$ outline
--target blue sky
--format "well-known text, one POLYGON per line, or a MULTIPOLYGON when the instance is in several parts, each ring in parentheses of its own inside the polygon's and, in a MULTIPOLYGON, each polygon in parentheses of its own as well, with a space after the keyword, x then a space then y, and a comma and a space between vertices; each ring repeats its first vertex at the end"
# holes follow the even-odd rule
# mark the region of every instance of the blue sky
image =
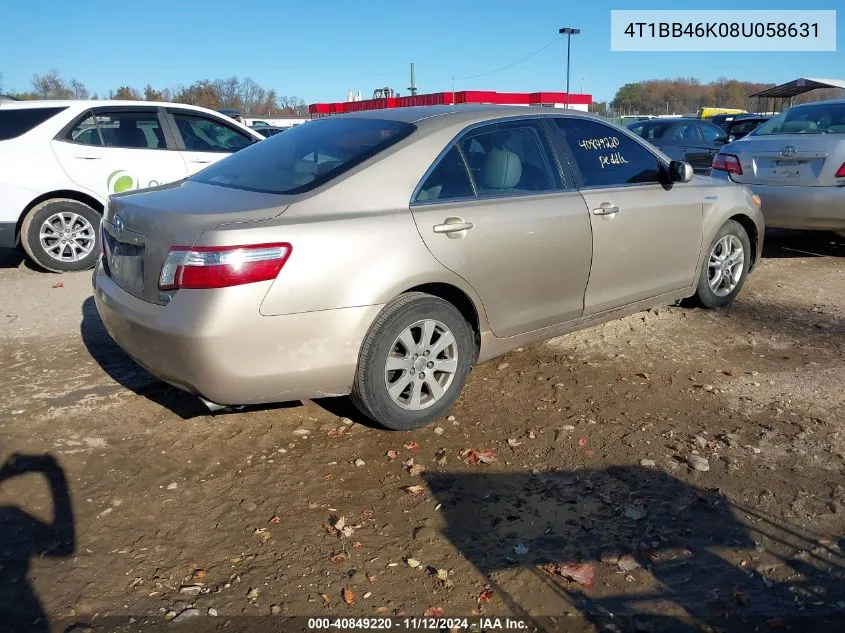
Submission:
MULTIPOLYGON (((572 92, 583 88, 597 100, 611 99, 621 84, 642 79, 693 76, 704 82, 724 76, 745 80, 783 82, 802 76, 845 77, 845 43, 840 35, 838 52, 790 53, 628 53, 610 52, 610 9, 745 8, 733 2, 714 1, 681 7, 675 0, 607 3, 569 0, 518 2, 511 0, 435 0, 411 2, 377 0, 296 2, 253 0, 241 3, 212 0, 149 0, 138 4, 74 3, 63 0, 0 3, 0 70, 4 90, 27 90, 32 74, 57 69, 67 80, 73 76, 101 95, 121 85, 165 87, 234 75, 249 77, 281 94, 298 96, 307 102, 344 100, 348 90, 359 90, 368 98, 376 87, 388 86, 407 94, 410 60, 415 62, 420 92, 451 90, 453 75, 459 78, 484 73, 516 61, 559 37, 560 42, 514 67, 479 78, 455 80, 455 88, 506 91, 564 90, 566 42, 556 31, 561 26, 579 26, 583 33, 572 40, 572 92)), ((806 9, 838 9, 837 32, 845 34, 845 10, 838 0, 818 0, 806 9)), ((766 9, 796 9, 795 0, 769 0, 766 9)))

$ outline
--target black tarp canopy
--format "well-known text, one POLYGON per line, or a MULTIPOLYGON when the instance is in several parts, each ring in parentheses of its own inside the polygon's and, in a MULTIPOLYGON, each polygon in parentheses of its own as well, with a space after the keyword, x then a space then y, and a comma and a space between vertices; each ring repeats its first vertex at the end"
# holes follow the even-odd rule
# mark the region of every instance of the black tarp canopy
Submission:
POLYGON ((835 79, 809 78, 799 78, 792 81, 749 95, 749 98, 756 98, 758 106, 757 111, 760 112, 760 104, 761 100, 780 100, 781 104, 780 111, 785 103, 788 106, 792 104, 792 99, 796 96, 816 89, 829 88, 845 89, 845 80, 835 79))

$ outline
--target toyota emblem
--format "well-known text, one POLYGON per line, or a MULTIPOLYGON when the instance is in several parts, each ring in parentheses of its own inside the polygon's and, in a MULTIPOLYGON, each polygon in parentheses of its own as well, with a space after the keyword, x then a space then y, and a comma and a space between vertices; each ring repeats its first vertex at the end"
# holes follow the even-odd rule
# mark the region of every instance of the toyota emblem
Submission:
POLYGON ((790 157, 796 154, 797 152, 797 148, 793 146, 790 145, 783 148, 781 151, 782 156, 786 157, 790 157))

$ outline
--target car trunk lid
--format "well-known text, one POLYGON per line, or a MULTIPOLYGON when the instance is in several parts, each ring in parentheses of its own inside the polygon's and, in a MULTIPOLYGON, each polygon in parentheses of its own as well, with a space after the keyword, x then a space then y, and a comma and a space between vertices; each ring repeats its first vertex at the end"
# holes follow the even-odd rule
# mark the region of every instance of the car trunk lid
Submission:
POLYGON ((263 193, 188 181, 175 183, 123 196, 112 196, 103 221, 102 233, 104 262, 107 274, 125 291, 148 302, 166 304, 169 298, 159 291, 158 285, 161 269, 172 246, 192 246, 203 231, 224 224, 253 222, 268 219, 283 213, 295 196, 263 193))
POLYGON ((739 157, 743 175, 732 174, 732 179, 738 183, 791 186, 821 186, 834 184, 833 175, 842 163, 840 152, 835 150, 841 143, 836 143, 827 135, 813 135, 781 134, 780 135, 747 137, 724 149, 724 153, 734 153, 739 157))

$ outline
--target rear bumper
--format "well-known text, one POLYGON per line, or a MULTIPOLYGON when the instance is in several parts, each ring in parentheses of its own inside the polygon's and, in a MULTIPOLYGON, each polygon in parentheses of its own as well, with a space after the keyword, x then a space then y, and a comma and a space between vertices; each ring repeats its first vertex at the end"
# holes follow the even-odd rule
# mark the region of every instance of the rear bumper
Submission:
POLYGON ((767 227, 793 229, 826 230, 845 230, 845 187, 817 187, 746 185, 755 193, 760 196, 762 203, 762 210, 767 227))
POLYGON ((16 247, 18 243, 17 234, 17 222, 0 222, 0 248, 12 248, 16 247))
POLYGON ((161 380, 217 403, 226 405, 257 404, 350 394, 362 340, 382 306, 370 306, 268 317, 259 314, 259 306, 271 282, 251 284, 219 290, 180 290, 166 307, 143 301, 123 291, 104 272, 99 264, 93 277, 95 302, 106 329, 115 341, 137 362, 161 380))

